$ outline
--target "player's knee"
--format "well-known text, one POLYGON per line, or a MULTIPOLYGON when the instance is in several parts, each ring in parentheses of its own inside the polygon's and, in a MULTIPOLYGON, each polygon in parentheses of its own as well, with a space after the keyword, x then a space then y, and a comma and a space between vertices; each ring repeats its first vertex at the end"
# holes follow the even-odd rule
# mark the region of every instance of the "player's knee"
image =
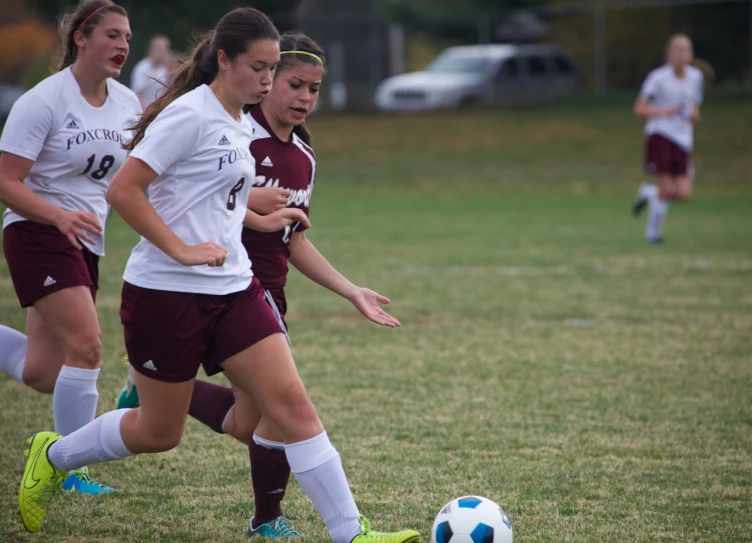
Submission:
POLYGON ((69 365, 89 369, 95 369, 99 367, 100 363, 102 350, 101 343, 101 334, 97 331, 82 334, 67 350, 69 354, 69 365))
POLYGON ((691 197, 692 193, 692 189, 688 187, 688 188, 677 189, 675 196, 675 200, 681 202, 685 201, 691 197))
POLYGON ((256 428, 257 419, 254 417, 246 417, 236 411, 233 414, 232 421, 227 424, 224 429, 226 433, 227 433, 242 443, 249 444, 256 428))
POLYGON ((57 378, 56 374, 42 367, 31 367, 27 365, 24 369, 23 376, 24 384, 36 391, 45 394, 53 394, 57 378))
POLYGON ((301 424, 318 423, 319 419, 314 405, 308 396, 302 382, 288 388, 280 399, 282 407, 284 411, 284 418, 289 421, 294 421, 295 424, 301 424))
POLYGON ((674 199, 675 197, 675 193, 671 190, 663 187, 659 189, 658 194, 658 199, 665 202, 665 201, 669 201, 674 199))
POLYGON ((181 426, 180 428, 175 428, 156 430, 156 429, 143 436, 145 452, 154 453, 166 452, 175 448, 179 445, 182 437, 183 430, 181 426))

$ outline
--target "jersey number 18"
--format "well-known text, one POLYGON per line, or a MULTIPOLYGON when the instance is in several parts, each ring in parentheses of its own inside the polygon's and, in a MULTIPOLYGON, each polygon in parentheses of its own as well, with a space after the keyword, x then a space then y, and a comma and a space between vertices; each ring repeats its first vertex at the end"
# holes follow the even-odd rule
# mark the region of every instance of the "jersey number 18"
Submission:
MULTIPOLYGON (((97 180, 100 180, 105 177, 114 164, 115 160, 112 155, 106 155, 100 160, 99 168, 91 172, 91 177, 97 180)), ((81 175, 85 175, 91 171, 96 159, 96 155, 94 154, 87 159, 87 166, 81 175)))

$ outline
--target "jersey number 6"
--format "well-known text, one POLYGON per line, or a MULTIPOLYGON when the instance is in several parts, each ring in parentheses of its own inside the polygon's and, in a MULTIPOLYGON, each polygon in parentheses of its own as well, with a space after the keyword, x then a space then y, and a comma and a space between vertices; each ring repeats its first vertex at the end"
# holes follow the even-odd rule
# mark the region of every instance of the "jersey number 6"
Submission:
MULTIPOLYGON (((112 155, 105 155, 100 162, 99 168, 91 173, 91 177, 97 180, 100 180, 105 177, 114 164, 115 160, 112 155)), ((89 173, 95 163, 96 155, 92 154, 87 160, 87 168, 80 174, 83 175, 89 173)))
POLYGON ((243 188, 245 181, 245 176, 238 181, 230 191, 228 198, 227 205, 227 210, 234 210, 236 207, 237 193, 243 188))

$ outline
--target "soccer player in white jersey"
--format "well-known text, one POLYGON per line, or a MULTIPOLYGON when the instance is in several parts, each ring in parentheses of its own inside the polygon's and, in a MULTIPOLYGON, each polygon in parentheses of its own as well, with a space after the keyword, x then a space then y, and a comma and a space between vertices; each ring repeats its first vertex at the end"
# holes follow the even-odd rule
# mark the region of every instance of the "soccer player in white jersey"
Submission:
POLYGON ((338 454, 330 442, 298 374, 285 335, 256 278, 240 237, 243 225, 272 233, 298 221, 308 227, 308 219, 301 210, 287 208, 262 217, 247 209, 248 196, 256 169, 250 150, 252 131, 242 106, 256 103, 269 93, 279 56, 279 35, 270 20, 255 9, 241 7, 224 16, 213 31, 200 42, 164 94, 147 109, 135 129, 132 154, 115 177, 107 193, 108 201, 142 237, 125 267, 121 313, 129 361, 136 373, 141 407, 111 411, 68 436, 40 431, 28 440, 28 458, 19 492, 19 505, 27 529, 39 530, 60 477, 82 465, 125 458, 135 454, 165 451, 176 447, 182 436, 195 378, 201 365, 209 375, 224 370, 236 393, 236 410, 259 410, 282 432, 290 468, 321 515, 334 543, 415 543, 420 537, 414 530, 385 535, 372 531, 368 522, 360 517, 338 454), (149 200, 143 191, 151 185, 149 200))
POLYGON ((171 55, 169 38, 162 35, 156 35, 150 39, 147 56, 136 64, 131 73, 131 89, 135 92, 143 107, 148 107, 166 87, 169 71, 167 64, 171 55))
MULTIPOLYGON (((280 59, 270 94, 258 105, 251 108, 248 117, 254 127, 250 150, 256 164, 255 189, 251 191, 249 202, 251 209, 266 214, 288 207, 300 209, 308 215, 316 172, 316 159, 304 121, 316 105, 325 71, 325 53, 309 36, 289 31, 280 38, 280 59)), ((281 505, 290 476, 290 468, 285 455, 285 445, 278 430, 265 420, 260 423, 258 414, 236 411, 233 389, 196 379, 188 413, 218 433, 227 433, 248 446, 254 495, 254 514, 249 523, 248 534, 271 538, 284 538, 300 536, 282 514, 281 505)), ((378 303, 389 303, 388 299, 369 289, 355 286, 325 259, 305 235, 306 225, 295 223, 277 232, 258 232, 248 228, 243 229, 242 240, 252 264, 252 271, 266 292, 267 299, 278 312, 283 323, 287 309, 285 289, 290 263, 309 278, 347 299, 367 318, 374 323, 392 328, 400 325, 399 321, 384 311, 378 303)), ((130 372, 129 381, 118 399, 118 407, 138 407, 138 394, 130 372)))
MULTIPOLYGON (((112 177, 128 155, 121 145, 129 140, 127 128, 135 124, 141 107, 134 93, 114 80, 127 57, 131 35, 126 11, 107 0, 87 0, 62 19, 65 54, 58 72, 41 82, 15 102, 0 139, 0 199, 8 208, 3 217, 3 247, 11 278, 21 306, 26 309, 26 335, 0 324, 0 370, 39 392, 52 394, 55 430, 65 436, 94 420, 98 399, 97 383, 101 353, 100 330, 95 304, 98 281, 98 259, 104 255, 104 226, 109 209, 104 196, 112 177)), ((75 472, 64 482, 65 489, 96 494, 112 490, 88 477, 86 469, 75 472)))
POLYGON ((697 68, 690 65, 693 58, 692 42, 686 35, 678 34, 671 37, 667 49, 667 64, 651 72, 646 79, 634 106, 634 114, 647 120, 645 130, 647 137, 645 166, 647 174, 655 176, 657 184, 643 183, 633 206, 633 215, 638 216, 647 205, 648 214, 645 238, 649 243, 660 243, 663 239, 663 229, 670 201, 683 202, 692 194, 694 173, 691 158, 693 143, 693 125, 700 121, 700 108, 703 97, 703 73, 697 68))

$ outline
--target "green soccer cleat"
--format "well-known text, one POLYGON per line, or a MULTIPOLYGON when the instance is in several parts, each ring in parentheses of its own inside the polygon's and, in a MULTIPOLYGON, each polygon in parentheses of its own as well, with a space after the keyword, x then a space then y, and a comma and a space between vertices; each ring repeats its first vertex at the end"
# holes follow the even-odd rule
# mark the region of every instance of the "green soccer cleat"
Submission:
POLYGON ((63 479, 68 475, 58 470, 49 460, 47 455, 49 447, 63 436, 52 432, 39 432, 26 441, 28 447, 24 452, 26 463, 19 491, 19 507, 24 526, 28 532, 38 532, 43 524, 51 499, 60 490, 63 479))
POLYGON ((361 526, 362 534, 355 537, 351 543, 367 543, 371 542, 380 543, 417 543, 421 540, 419 533, 413 530, 408 530, 392 533, 384 533, 373 531, 369 520, 362 516, 358 519, 361 526))
POLYGON ((116 405, 117 409, 132 408, 140 407, 140 402, 136 386, 132 367, 128 363, 127 370, 127 375, 126 382, 116 400, 116 405))
POLYGON ((254 529, 253 526, 253 517, 250 519, 249 526, 247 533, 250 536, 256 536, 256 535, 267 538, 298 538, 302 535, 295 530, 294 530, 289 523, 291 521, 281 516, 262 524, 254 529))

